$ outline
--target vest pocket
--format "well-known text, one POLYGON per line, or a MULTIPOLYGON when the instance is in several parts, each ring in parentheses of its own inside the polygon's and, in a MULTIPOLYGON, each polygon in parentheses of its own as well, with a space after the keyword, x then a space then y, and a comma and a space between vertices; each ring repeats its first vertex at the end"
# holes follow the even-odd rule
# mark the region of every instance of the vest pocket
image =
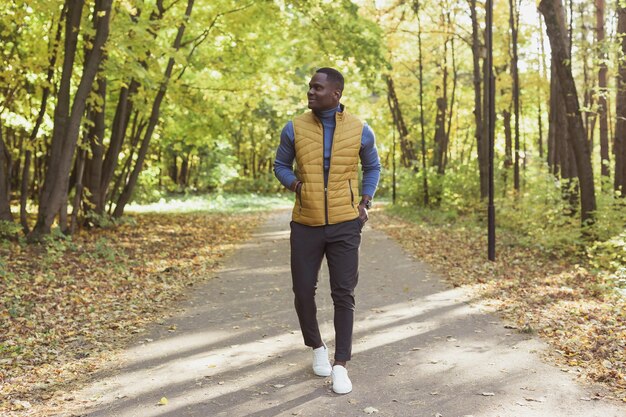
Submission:
POLYGON ((351 179, 348 180, 349 191, 350 189, 351 204, 354 209, 355 206, 355 202, 354 193, 352 188, 351 179))
POLYGON ((300 193, 296 195, 299 203, 299 211, 301 215, 303 205, 302 200, 302 194, 304 193, 304 189, 305 185, 303 181, 302 184, 300 188, 300 193))

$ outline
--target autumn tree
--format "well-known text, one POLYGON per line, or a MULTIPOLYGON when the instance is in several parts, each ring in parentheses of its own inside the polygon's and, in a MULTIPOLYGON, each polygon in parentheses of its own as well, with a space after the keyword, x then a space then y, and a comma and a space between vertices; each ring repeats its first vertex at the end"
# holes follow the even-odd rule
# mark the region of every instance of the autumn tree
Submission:
POLYGON ((559 95, 563 100, 567 114, 566 123, 568 134, 568 141, 572 148, 578 171, 578 176, 581 192, 581 218, 583 223, 593 222, 596 208, 594 179, 588 143, 585 136, 576 87, 571 70, 571 61, 564 18, 565 14, 561 0, 542 0, 539 5, 539 10, 543 14, 550 43, 556 75, 559 82, 559 95))
POLYGON ((71 80, 74 73, 74 62, 77 50, 79 31, 84 4, 82 0, 67 0, 67 18, 65 32, 65 40, 63 68, 54 118, 54 127, 50 152, 45 178, 40 197, 37 223, 31 233, 31 238, 36 239, 49 232, 55 217, 59 215, 62 229, 68 226, 61 220, 65 217, 62 211, 69 189, 69 176, 72 161, 80 132, 81 122, 87 99, 92 87, 103 53, 103 48, 109 33, 109 25, 112 0, 98 0, 94 8, 94 19, 97 23, 93 44, 85 58, 84 70, 71 103, 71 80))

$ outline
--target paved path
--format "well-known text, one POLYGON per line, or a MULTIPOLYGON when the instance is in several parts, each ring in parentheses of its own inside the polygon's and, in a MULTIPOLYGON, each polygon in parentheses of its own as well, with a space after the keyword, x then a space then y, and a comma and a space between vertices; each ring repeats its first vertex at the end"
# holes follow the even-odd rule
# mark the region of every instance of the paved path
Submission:
MULTIPOLYGON (((544 344, 505 328, 502 322, 473 303, 469 290, 451 289, 424 265, 410 258, 397 244, 380 231, 364 228, 360 282, 358 289, 353 361, 348 365, 355 391, 342 397, 331 392, 329 378, 315 377, 310 368, 310 351, 303 346, 292 301, 289 266, 288 212, 277 212, 224 265, 217 277, 194 289, 176 317, 160 325, 155 325, 125 352, 115 368, 100 375, 96 383, 75 394, 74 403, 87 405, 81 412, 60 415, 101 416, 176 417, 199 416, 309 416, 322 417, 367 415, 366 409, 377 416, 572 417, 625 417, 626 406, 606 400, 592 400, 594 389, 576 384, 572 376, 539 360, 544 344), (163 396, 169 404, 157 405, 163 396)), ((329 349, 333 351, 332 308, 326 269, 322 271, 318 293, 319 318, 329 349)))

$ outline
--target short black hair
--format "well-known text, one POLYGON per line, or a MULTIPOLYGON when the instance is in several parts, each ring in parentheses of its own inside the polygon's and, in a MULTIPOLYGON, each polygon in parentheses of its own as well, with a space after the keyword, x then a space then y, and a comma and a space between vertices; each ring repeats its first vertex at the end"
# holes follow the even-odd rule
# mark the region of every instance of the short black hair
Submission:
POLYGON ((343 92, 344 86, 344 78, 342 74, 337 70, 333 68, 327 67, 317 69, 316 73, 322 73, 326 74, 328 79, 333 82, 336 83, 340 91, 343 92))

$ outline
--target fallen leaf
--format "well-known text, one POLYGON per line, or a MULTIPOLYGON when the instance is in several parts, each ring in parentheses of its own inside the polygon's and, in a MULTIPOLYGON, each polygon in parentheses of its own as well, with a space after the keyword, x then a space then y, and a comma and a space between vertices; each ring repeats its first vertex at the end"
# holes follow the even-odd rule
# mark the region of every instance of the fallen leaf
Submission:
POLYGON ((169 401, 168 400, 166 397, 162 397, 159 402, 158 405, 163 406, 167 405, 169 401))
POLYGON ((539 402, 541 403, 546 401, 546 398, 544 397, 535 398, 531 397, 527 397, 523 398, 527 401, 532 402, 539 402))
POLYGON ((367 414, 371 414, 378 413, 379 411, 379 410, 375 408, 370 406, 371 407, 366 407, 363 411, 367 414))
POLYGON ((29 401, 15 400, 14 399, 13 404, 17 410, 28 409, 30 409, 32 406, 29 401))

